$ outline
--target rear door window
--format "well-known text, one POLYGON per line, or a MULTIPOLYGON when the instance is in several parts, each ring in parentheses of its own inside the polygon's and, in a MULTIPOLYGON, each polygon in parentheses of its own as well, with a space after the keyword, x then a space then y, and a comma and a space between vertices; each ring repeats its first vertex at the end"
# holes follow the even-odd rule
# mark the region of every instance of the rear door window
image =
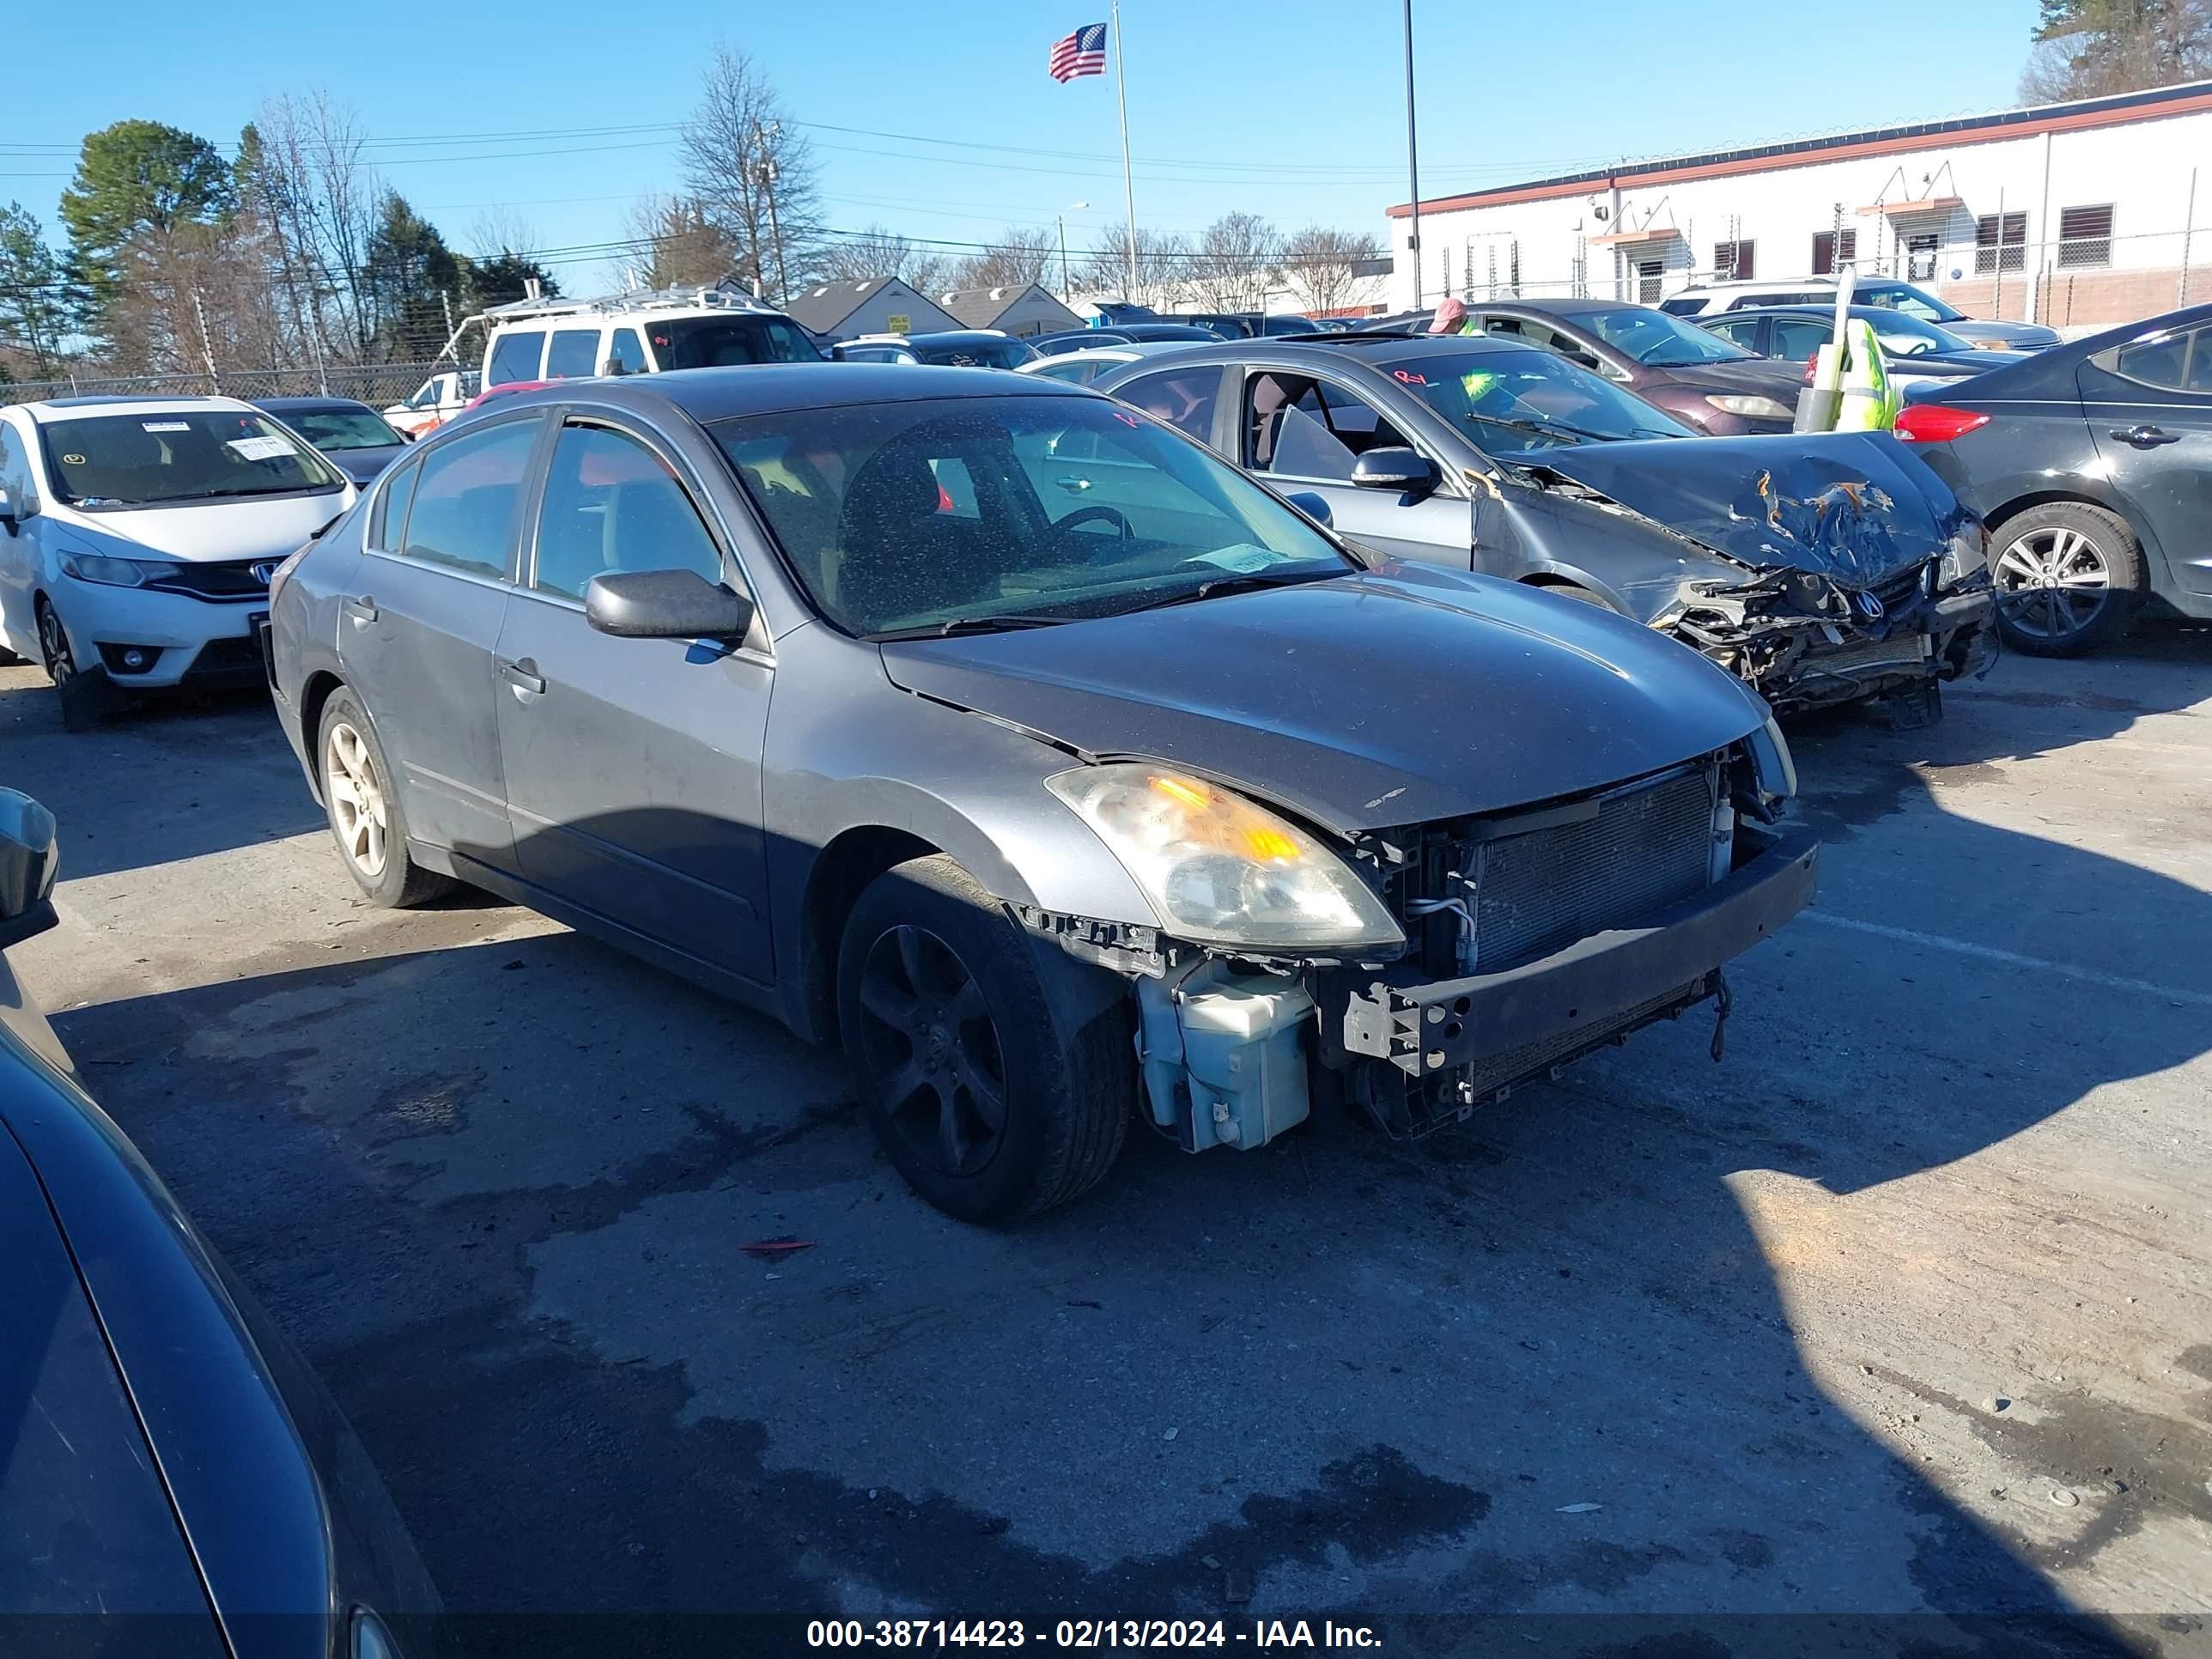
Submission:
POLYGON ((597 374, 600 333, 597 328, 556 331, 552 336, 547 354, 544 379, 590 377, 597 374))
POLYGON ((2147 386, 2178 390, 2184 386, 2191 340, 2187 333, 2174 333, 2119 348, 2111 362, 2114 374, 2147 386))
POLYGON ((1407 441, 1372 406, 1339 386, 1310 378, 1276 371, 1252 375, 1247 383, 1245 404, 1245 465, 1288 477, 1349 483, 1358 456, 1375 448, 1407 447, 1407 441))
POLYGON ((1747 349, 1759 350, 1759 337, 1762 319, 1744 319, 1715 325, 1709 331, 1747 349))
POLYGON ((495 342, 484 376, 488 386, 540 379, 539 368, 545 337, 542 331, 534 331, 504 334, 495 342))
POLYGON ((1775 318, 1771 324, 1770 356, 1801 362, 1811 357, 1821 345, 1830 343, 1833 334, 1832 322, 1815 319, 1775 318))
POLYGON ((1140 409, 1204 443, 1211 441, 1223 370, 1208 366, 1166 371, 1136 378, 1116 390, 1114 394, 1121 402, 1140 409))
POLYGON ((405 521, 403 553, 408 558, 480 576, 504 578, 509 568, 525 477, 542 422, 538 416, 502 422, 453 439, 423 458, 405 521))

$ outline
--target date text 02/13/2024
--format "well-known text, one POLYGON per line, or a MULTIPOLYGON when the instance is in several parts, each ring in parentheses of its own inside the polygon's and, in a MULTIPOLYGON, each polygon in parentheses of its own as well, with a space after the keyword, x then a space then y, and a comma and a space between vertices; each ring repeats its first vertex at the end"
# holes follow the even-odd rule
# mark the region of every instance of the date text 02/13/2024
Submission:
POLYGON ((1376 1649, 1382 1644, 1372 1626, 1330 1620, 1255 1620, 1247 1626, 1219 1620, 1066 1619, 1033 1624, 1019 1620, 811 1620, 805 1632, 809 1648, 939 1649, 971 1648, 1018 1649, 1030 1646, 1063 1650, 1208 1648, 1212 1647, 1376 1649))

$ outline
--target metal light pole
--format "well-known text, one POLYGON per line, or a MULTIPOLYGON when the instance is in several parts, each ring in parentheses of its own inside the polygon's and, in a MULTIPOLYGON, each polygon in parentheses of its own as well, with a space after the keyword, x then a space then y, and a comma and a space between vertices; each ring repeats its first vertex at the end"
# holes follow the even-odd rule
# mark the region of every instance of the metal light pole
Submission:
POLYGON ((1062 278, 1061 299, 1064 303, 1067 301, 1072 291, 1070 281, 1065 228, 1065 213, 1086 210, 1090 205, 1086 200, 1070 204, 1055 216, 1059 233, 1059 249, 1062 278))
POLYGON ((1413 0, 1404 0, 1403 15, 1409 185, 1409 260, 1413 273, 1413 307, 1418 311, 1423 303, 1420 269, 1419 204, 1417 149, 1413 13, 1413 0))

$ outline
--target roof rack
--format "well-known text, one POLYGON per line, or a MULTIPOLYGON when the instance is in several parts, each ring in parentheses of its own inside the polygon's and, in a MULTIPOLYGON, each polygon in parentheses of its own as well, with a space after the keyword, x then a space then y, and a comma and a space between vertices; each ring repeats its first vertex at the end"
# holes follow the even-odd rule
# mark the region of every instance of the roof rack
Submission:
POLYGON ((548 297, 535 294, 471 314, 457 325, 437 357, 453 356, 458 363, 457 342, 471 326, 520 319, 646 311, 690 309, 715 309, 777 317, 785 313, 741 288, 725 281, 713 284, 658 289, 637 289, 586 298, 548 297))

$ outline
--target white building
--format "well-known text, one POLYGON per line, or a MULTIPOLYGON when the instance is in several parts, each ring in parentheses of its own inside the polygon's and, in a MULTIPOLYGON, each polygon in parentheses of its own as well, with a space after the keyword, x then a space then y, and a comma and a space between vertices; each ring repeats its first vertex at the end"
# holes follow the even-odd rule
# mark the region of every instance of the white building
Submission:
POLYGON ((2080 331, 2212 298, 2212 81, 2177 87, 1936 122, 1620 164, 1617 167, 1423 201, 1414 251, 1407 204, 1389 208, 1394 309, 1416 303, 1412 253, 1419 259, 1419 297, 1579 295, 1655 301, 1692 282, 1730 277, 1787 278, 1827 272, 1838 262, 1923 283, 1972 316, 2038 321, 2080 331))

